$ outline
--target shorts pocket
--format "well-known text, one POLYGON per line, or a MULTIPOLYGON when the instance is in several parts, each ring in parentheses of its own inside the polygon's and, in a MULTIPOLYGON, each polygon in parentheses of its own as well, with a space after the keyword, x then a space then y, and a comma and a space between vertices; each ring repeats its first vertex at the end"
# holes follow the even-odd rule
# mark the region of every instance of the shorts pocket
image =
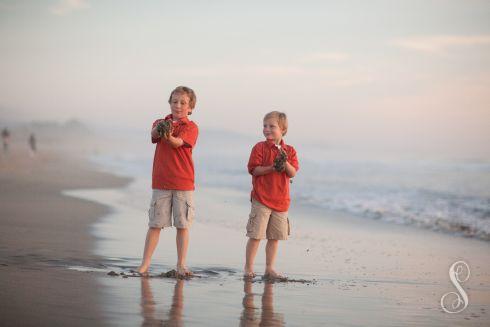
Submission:
POLYGON ((193 205, 193 204, 188 201, 186 201, 186 210, 187 208, 186 217, 188 222, 192 222, 194 220, 195 214, 195 209, 193 205))
POLYGON ((246 229, 248 233, 252 233, 254 231, 254 227, 256 219, 257 214, 254 212, 253 212, 249 214, 249 217, 246 229))
POLYGON ((291 229, 291 225, 288 217, 287 220, 287 224, 288 228, 287 226, 288 230, 287 235, 290 236, 291 234, 290 235, 291 229))
POLYGON ((166 209, 167 211, 167 203, 166 199, 162 198, 159 198, 151 203, 150 207, 149 212, 150 219, 152 219, 159 222, 167 216, 166 209))
POLYGON ((150 204, 150 207, 148 211, 148 215, 150 220, 154 219, 155 215, 155 213, 156 201, 152 201, 150 204))

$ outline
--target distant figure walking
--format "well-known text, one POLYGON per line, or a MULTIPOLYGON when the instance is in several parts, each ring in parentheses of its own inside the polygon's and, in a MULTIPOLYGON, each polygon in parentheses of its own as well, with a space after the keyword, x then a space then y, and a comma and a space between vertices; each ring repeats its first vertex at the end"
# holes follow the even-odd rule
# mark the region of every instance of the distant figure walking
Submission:
POLYGON ((10 131, 6 128, 5 127, 2 131, 2 135, 3 149, 4 154, 5 154, 9 151, 8 150, 10 139, 10 131))
POLYGON ((32 133, 31 133, 29 138, 30 154, 32 156, 34 156, 36 152, 36 139, 34 134, 32 133))

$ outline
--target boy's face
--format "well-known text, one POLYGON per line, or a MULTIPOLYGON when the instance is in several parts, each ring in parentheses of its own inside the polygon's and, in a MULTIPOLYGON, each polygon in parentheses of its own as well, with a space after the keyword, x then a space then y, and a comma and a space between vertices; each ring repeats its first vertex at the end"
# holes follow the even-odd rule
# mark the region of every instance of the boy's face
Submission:
POLYGON ((188 95, 184 93, 176 93, 172 95, 170 105, 173 119, 181 119, 187 117, 190 111, 192 111, 191 107, 190 106, 190 99, 188 95))
POLYGON ((263 125, 263 133, 267 140, 270 140, 275 142, 276 144, 280 142, 282 138, 282 133, 283 131, 278 124, 278 123, 277 119, 271 118, 264 120, 263 125))

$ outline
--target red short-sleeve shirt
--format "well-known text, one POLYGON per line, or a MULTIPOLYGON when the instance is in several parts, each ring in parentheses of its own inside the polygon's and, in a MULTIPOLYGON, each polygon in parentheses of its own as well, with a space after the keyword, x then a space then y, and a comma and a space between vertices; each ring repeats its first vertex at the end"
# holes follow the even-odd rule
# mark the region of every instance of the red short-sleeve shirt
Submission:
MULTIPOLYGON (((252 176, 252 180, 253 188, 251 194, 253 198, 266 206, 276 211, 281 212, 288 211, 290 203, 289 186, 290 179, 285 172, 274 172, 259 176, 252 176)), ((272 141, 263 141, 258 143, 253 147, 248 164, 248 170, 251 175, 254 169, 259 166, 268 166, 273 165, 274 160, 280 151, 272 141)), ((288 157, 287 161, 298 171, 299 165, 295 149, 291 145, 286 145, 282 139, 280 145, 286 152, 288 157)))
MULTIPOLYGON (((185 191, 194 190, 194 166, 192 156, 192 150, 195 146, 198 135, 198 128, 196 124, 186 118, 180 120, 173 122, 174 130, 172 134, 175 137, 181 138, 185 143, 181 146, 175 149, 162 138, 152 138, 152 143, 156 143, 156 147, 154 156, 152 178, 152 189, 182 190, 185 191)), ((158 119, 153 123, 152 128, 153 129, 162 119, 158 119)), ((167 115, 164 120, 171 120, 173 115, 167 115)))

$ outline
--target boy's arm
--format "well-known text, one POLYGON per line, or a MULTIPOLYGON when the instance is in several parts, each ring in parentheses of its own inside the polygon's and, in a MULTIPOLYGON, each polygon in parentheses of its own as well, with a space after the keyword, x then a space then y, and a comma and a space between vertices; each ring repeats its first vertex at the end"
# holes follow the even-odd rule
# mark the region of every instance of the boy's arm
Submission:
POLYGON ((286 161, 285 164, 285 170, 284 170, 286 174, 289 178, 293 178, 296 174, 296 170, 293 165, 286 161))
MULTIPOLYGON (((258 176, 265 175, 271 173, 275 171, 273 167, 273 165, 269 166, 258 166, 253 170, 252 175, 254 176, 258 176)), ((296 170, 293 165, 292 165, 288 162, 286 162, 284 171, 289 178, 293 178, 296 174, 296 170)))
POLYGON ((252 173, 253 176, 259 176, 268 174, 274 172, 274 170, 273 165, 269 166, 259 166, 255 167, 252 173))
MULTIPOLYGON (((162 136, 165 141, 170 144, 173 148, 177 148, 183 145, 184 141, 180 138, 172 136, 173 128, 172 129, 169 133, 162 136)), ((153 139, 159 139, 160 135, 158 131, 158 124, 156 124, 154 128, 151 131, 152 140, 153 139)))
POLYGON ((163 136, 166 142, 170 144, 173 148, 177 148, 183 145, 184 143, 184 141, 180 138, 172 136, 171 133, 168 133, 163 136))
MULTIPOLYGON (((167 135, 163 135, 164 140, 168 142, 173 148, 177 148, 183 145, 185 143, 184 142, 181 138, 175 137, 170 134, 165 134, 167 135)), ((156 127, 152 129, 151 134, 152 139, 156 139, 154 140, 160 139, 160 136, 157 130, 157 127, 156 127)))
POLYGON ((285 161, 284 171, 289 178, 293 178, 296 174, 299 168, 299 165, 296 150, 291 146, 290 145, 288 152, 288 158, 286 162, 285 161))
POLYGON ((183 138, 175 137, 171 134, 175 131, 174 130, 173 124, 170 129, 167 133, 163 135, 164 140, 174 148, 174 149, 179 147, 183 145, 184 143, 185 142, 181 139, 183 138))

